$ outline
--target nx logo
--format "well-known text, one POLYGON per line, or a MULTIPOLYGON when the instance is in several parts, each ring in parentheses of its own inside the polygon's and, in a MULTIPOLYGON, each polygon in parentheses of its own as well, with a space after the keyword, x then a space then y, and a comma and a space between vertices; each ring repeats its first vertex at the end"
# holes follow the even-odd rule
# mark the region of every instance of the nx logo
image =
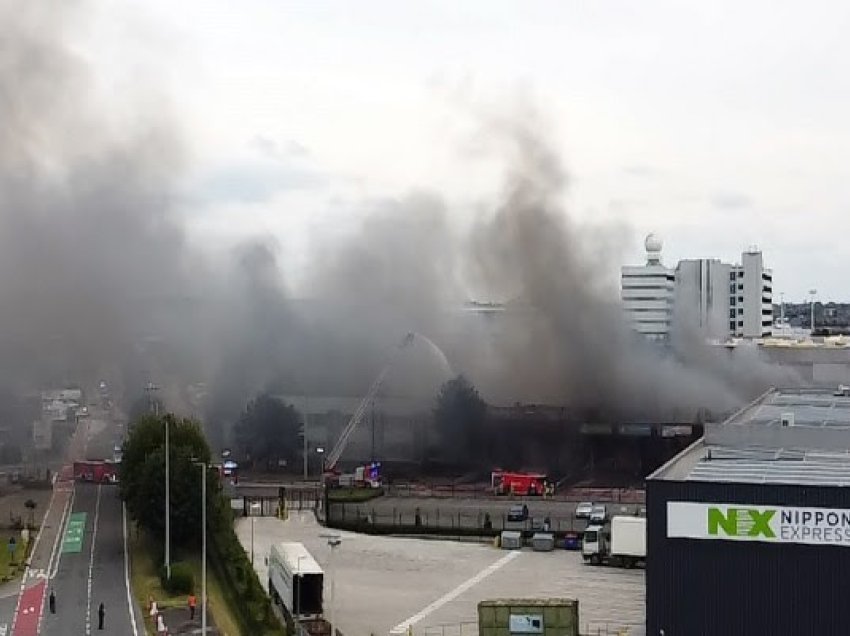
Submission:
POLYGON ((767 538, 775 538, 776 534, 770 526, 770 522, 776 513, 775 509, 761 510, 750 508, 730 508, 723 509, 715 507, 709 507, 707 517, 709 535, 718 536, 722 534, 732 537, 756 537, 763 536, 767 538))

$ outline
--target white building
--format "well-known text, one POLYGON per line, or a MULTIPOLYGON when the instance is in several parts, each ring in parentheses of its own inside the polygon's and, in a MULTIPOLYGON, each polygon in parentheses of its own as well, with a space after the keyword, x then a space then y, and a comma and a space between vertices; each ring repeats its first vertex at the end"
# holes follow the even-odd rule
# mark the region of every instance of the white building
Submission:
POLYGON ((647 263, 641 266, 625 266, 621 268, 621 297, 627 319, 637 332, 652 340, 667 340, 670 334, 675 290, 675 272, 661 264, 662 241, 651 233, 645 240, 647 263))
POLYGON ((750 338, 771 337, 773 321, 772 288, 772 272, 764 267, 761 251, 753 247, 742 254, 741 264, 728 264, 716 259, 689 259, 680 261, 674 271, 663 266, 660 261, 661 242, 652 233, 645 241, 648 257, 646 266, 622 268, 622 298, 627 318, 635 330, 651 339, 660 340, 669 338, 671 326, 687 334, 696 333, 707 339, 750 338))
POLYGON ((679 262, 676 271, 676 287, 674 307, 674 325, 686 331, 695 332, 708 339, 724 340, 734 333, 733 314, 730 310, 731 295, 733 291, 735 266, 724 263, 716 259, 687 259, 679 262))
POLYGON ((732 279, 730 274, 730 334, 737 337, 752 338, 770 337, 772 333, 773 317, 772 290, 772 272, 764 267, 762 253, 754 246, 742 254, 741 265, 734 267, 735 289, 732 289, 732 279), (731 331, 733 326, 732 309, 735 309, 734 326, 734 335, 731 331))

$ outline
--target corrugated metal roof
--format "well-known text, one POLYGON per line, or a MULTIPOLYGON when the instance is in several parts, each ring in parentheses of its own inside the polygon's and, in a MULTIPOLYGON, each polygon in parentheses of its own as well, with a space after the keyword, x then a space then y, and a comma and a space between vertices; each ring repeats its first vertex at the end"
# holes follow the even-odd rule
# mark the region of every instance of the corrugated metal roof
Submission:
POLYGON ((695 444, 649 478, 693 481, 832 486, 850 486, 850 396, 822 390, 786 390, 770 392, 720 425, 714 425, 701 443, 695 444), (780 419, 787 413, 793 414, 793 426, 783 426, 780 419))

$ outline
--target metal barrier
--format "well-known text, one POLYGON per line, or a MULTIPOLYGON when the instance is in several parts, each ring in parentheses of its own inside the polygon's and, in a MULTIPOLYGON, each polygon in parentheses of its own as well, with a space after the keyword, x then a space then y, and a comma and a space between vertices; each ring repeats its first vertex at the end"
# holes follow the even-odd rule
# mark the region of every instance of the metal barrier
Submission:
POLYGON ((478 622, 464 622, 462 623, 444 624, 424 627, 420 629, 414 629, 414 636, 478 636, 478 622))
POLYGON ((580 631, 580 636, 646 636, 645 625, 641 623, 619 623, 594 621, 587 623, 580 631))

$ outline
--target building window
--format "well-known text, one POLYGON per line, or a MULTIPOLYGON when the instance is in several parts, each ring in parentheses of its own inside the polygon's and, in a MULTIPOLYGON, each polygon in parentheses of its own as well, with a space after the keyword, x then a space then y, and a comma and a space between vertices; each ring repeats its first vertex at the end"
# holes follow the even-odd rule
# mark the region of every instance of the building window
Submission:
POLYGON ((735 311, 734 309, 730 309, 729 316, 732 319, 736 318, 735 317, 735 311))
POLYGON ((743 303, 744 299, 743 296, 738 296, 738 303, 743 303))
POLYGON ((744 311, 744 309, 739 307, 737 311, 738 315, 743 315, 744 311))
POLYGON ((730 294, 734 294, 736 290, 734 284, 730 284, 730 294))
POLYGON ((735 329, 735 323, 734 321, 730 321, 729 325, 729 329, 730 331, 734 331, 735 329))
POLYGON ((739 320, 737 324, 739 328, 740 327, 743 328, 744 324, 745 323, 741 320, 739 320))
POLYGON ((729 279, 730 277, 730 281, 734 281, 736 277, 736 276, 735 272, 730 272, 729 279))
POLYGON ((738 289, 738 291, 743 291, 744 287, 745 286, 741 283, 739 283, 737 287, 738 289))

